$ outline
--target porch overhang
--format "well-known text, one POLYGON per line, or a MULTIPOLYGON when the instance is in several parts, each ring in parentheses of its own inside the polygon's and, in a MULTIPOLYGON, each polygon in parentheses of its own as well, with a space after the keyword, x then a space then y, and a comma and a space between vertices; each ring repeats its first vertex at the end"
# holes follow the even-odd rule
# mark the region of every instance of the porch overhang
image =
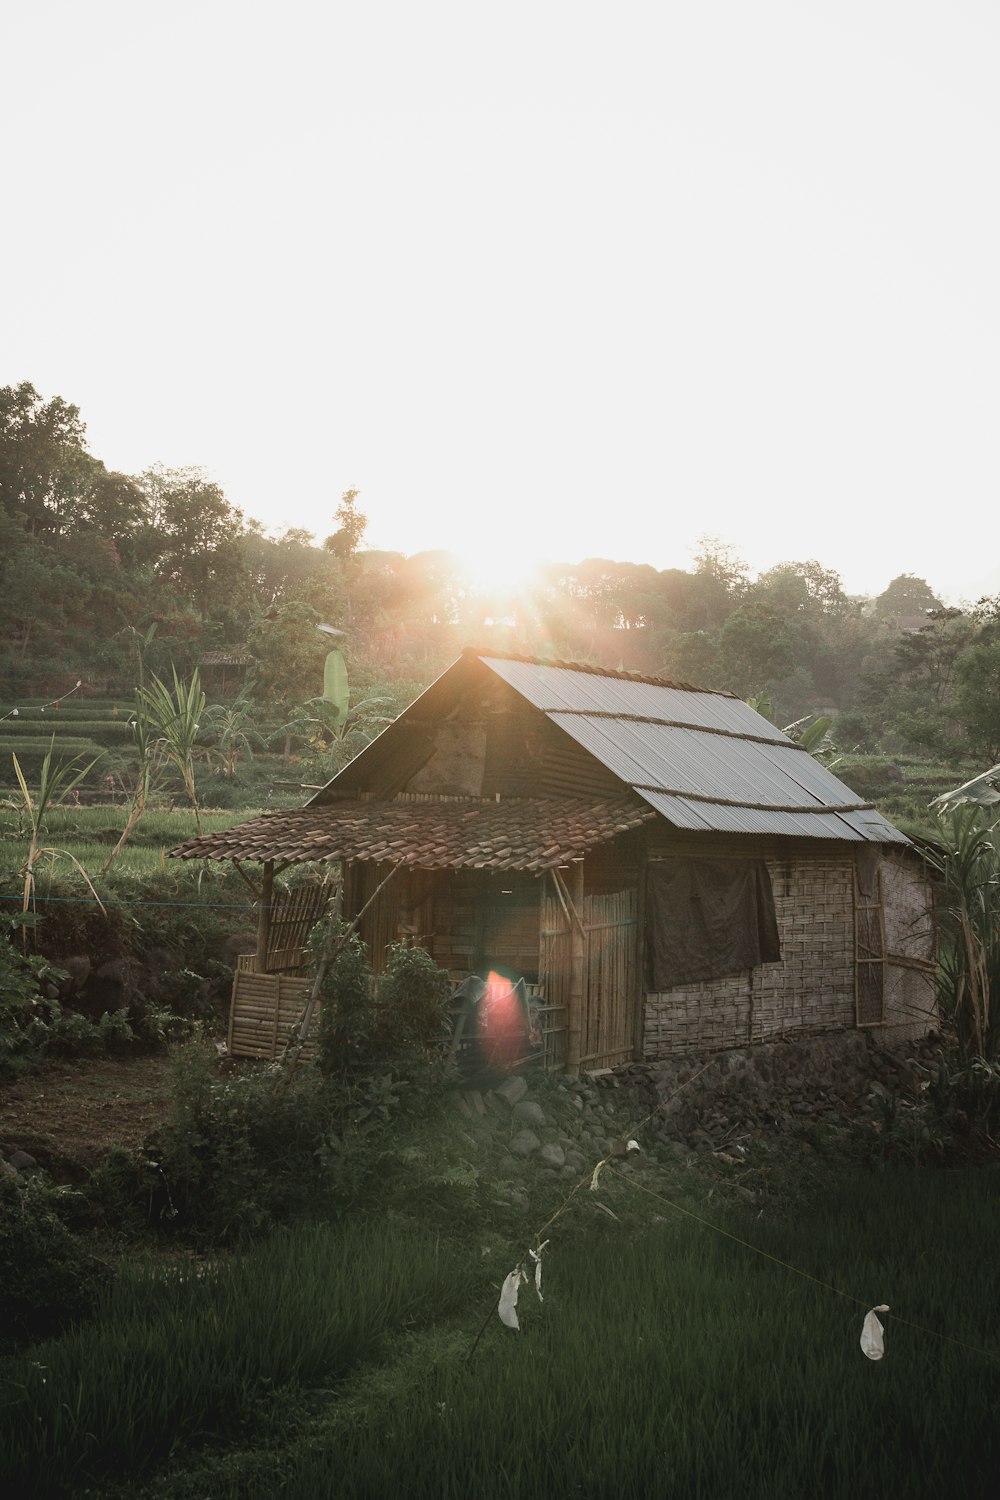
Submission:
POLYGON ((282 864, 347 860, 404 865, 428 869, 479 869, 545 871, 582 857, 590 849, 657 819, 658 814, 634 794, 619 798, 417 798, 405 794, 389 800, 355 800, 267 814, 226 831, 192 839, 170 851, 169 858, 282 864))

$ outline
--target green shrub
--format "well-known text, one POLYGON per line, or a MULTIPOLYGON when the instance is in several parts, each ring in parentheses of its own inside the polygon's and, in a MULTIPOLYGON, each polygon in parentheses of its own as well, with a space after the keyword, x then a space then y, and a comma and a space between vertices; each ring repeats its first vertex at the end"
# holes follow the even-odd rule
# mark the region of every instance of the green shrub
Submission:
POLYGON ((391 1038, 384 1032, 364 944, 356 934, 347 937, 340 919, 332 915, 315 924, 309 939, 308 952, 313 965, 322 964, 324 952, 332 948, 334 955, 323 978, 318 1044, 319 1065, 324 1073, 358 1074, 374 1066, 379 1058, 384 1059, 391 1038))
POLYGON ((0 1335, 6 1339, 40 1338, 91 1310, 107 1269, 87 1248, 66 1222, 81 1205, 80 1195, 50 1183, 42 1174, 0 1178, 0 1335))
POLYGON ((399 943, 390 945, 387 964, 378 986, 378 1004, 387 1014, 397 1047, 425 1049, 440 1045, 448 1035, 447 1012, 452 987, 447 971, 438 966, 424 948, 399 943))
POLYGON ((301 1068, 290 1078, 272 1066, 222 1074, 197 1041, 183 1050, 178 1061, 171 1115, 149 1160, 159 1174, 160 1190, 151 1208, 155 1217, 222 1242, 258 1232, 276 1222, 321 1210, 335 1193, 324 1149, 335 1113, 332 1095, 314 1068, 301 1068))

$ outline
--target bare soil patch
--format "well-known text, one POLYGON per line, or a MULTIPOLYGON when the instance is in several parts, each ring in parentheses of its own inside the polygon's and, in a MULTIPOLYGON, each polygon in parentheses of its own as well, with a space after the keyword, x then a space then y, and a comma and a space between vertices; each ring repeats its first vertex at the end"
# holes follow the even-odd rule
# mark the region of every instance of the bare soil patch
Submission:
POLYGON ((146 1056, 78 1059, 53 1062, 37 1073, 0 1085, 0 1152, 8 1154, 17 1148, 29 1153, 59 1181, 76 1181, 101 1164, 113 1146, 135 1151, 168 1115, 172 1078, 172 1059, 167 1053, 146 1056))

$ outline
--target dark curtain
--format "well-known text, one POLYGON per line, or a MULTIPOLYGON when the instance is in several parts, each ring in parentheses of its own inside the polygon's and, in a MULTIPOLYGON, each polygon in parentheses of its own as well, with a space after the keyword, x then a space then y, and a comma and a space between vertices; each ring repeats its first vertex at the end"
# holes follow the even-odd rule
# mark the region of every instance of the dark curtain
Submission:
POLYGON ((646 978, 648 989, 657 993, 685 984, 736 974, 763 963, 780 962, 781 954, 770 875, 764 860, 672 859, 650 863, 647 872, 646 913, 646 978))

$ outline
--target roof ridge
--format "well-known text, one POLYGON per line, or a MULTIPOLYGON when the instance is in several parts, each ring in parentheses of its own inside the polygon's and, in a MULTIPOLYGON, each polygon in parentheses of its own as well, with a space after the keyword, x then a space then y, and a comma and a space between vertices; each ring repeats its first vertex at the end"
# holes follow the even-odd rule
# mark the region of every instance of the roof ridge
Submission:
POLYGON ((569 670, 607 678, 627 681, 677 690, 731 698, 737 698, 736 694, 728 690, 701 687, 687 682, 660 678, 652 675, 620 669, 613 669, 591 664, 553 658, 549 659, 486 648, 466 647, 461 654, 465 657, 480 659, 490 658, 564 670, 569 670))

